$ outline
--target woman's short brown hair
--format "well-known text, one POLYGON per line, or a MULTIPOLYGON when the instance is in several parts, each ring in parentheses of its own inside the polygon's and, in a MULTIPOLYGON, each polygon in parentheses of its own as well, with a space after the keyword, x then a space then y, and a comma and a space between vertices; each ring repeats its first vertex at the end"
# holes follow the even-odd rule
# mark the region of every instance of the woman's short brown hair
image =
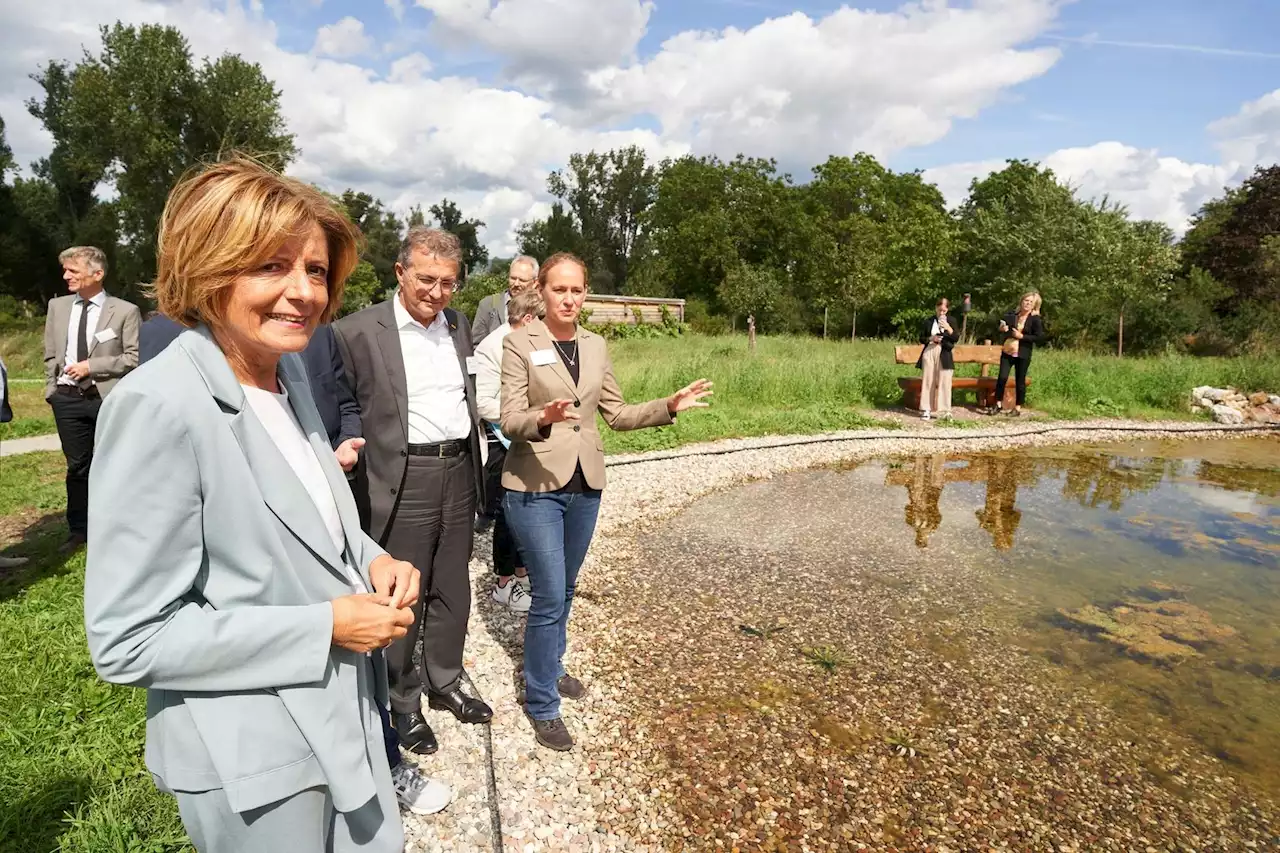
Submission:
POLYGON ((326 323, 341 305, 345 282, 359 261, 362 235, 345 213, 315 187, 281 175, 254 160, 236 156, 187 175, 171 190, 160 224, 157 255, 157 276, 152 288, 160 312, 190 328, 202 322, 217 324, 234 280, 268 259, 287 240, 304 234, 315 224, 324 231, 329 251, 328 306, 321 320, 326 323))
POLYGON ((576 255, 568 252, 560 252, 552 255, 543 262, 538 274, 538 289, 545 287, 548 275, 555 267, 565 263, 576 264, 582 271, 585 286, 589 287, 589 273, 586 263, 576 255))

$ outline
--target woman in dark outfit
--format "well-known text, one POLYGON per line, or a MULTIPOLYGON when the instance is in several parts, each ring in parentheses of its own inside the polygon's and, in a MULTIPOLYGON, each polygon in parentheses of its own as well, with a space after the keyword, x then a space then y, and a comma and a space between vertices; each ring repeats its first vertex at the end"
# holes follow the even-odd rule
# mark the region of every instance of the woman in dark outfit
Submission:
POLYGON ((503 343, 500 429, 512 442, 503 470, 503 511, 525 563, 532 586, 532 602, 527 619, 523 657, 527 693, 526 710, 539 743, 554 750, 570 750, 574 742, 560 716, 560 697, 581 698, 585 687, 563 668, 568 622, 577 577, 594 532, 605 476, 603 446, 597 425, 596 412, 612 430, 628 430, 671 424, 679 412, 705 406, 711 383, 699 379, 668 397, 637 404, 626 403, 616 382, 604 339, 577 325, 587 290, 587 268, 576 256, 561 253, 548 258, 540 270, 538 285, 545 304, 545 317, 508 334, 503 343))
POLYGON ((1032 291, 1023 295, 1017 309, 1006 314, 1000 323, 999 329, 1002 335, 1002 351, 996 388, 996 405, 987 414, 1001 414, 1007 382, 1011 367, 1015 375, 1016 407, 1005 415, 1020 416, 1022 406, 1025 402, 1026 377, 1035 344, 1044 341, 1044 327, 1040 315, 1041 297, 1038 292, 1032 291))

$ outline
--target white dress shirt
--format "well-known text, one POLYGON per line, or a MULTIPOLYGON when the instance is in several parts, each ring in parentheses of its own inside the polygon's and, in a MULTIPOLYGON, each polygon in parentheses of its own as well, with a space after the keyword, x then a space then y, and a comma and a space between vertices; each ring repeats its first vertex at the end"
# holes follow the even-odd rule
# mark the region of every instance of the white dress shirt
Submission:
POLYGON ((503 341, 512 329, 509 323, 504 323, 487 335, 475 348, 475 365, 476 405, 479 416, 492 424, 498 424, 500 419, 501 364, 503 353, 503 341))
POLYGON ((930 335, 933 336, 937 336, 941 334, 940 325, 937 318, 935 317, 932 324, 930 335))
MULTIPOLYGON (((87 309, 81 303, 80 296, 73 299, 68 326, 67 345, 64 357, 63 369, 79 361, 76 350, 78 330, 82 310, 89 310, 86 328, 86 344, 92 344, 107 296, 104 290, 100 291, 88 301, 87 309)), ((57 384, 75 386, 80 383, 64 372, 59 375, 57 384)), ((87 350, 83 358, 88 359, 87 350)), ((90 381, 86 376, 86 381, 90 381)))
POLYGON ((392 298, 404 363, 408 404, 408 444, 431 444, 466 438, 471 434, 472 424, 466 401, 464 378, 456 349, 443 313, 438 313, 428 327, 424 326, 413 318, 404 307, 398 293, 392 298))
POLYGON ((313 502, 339 554, 343 555, 343 569, 355 593, 364 593, 368 591, 361 577, 347 562, 345 535, 334 496, 314 449, 296 417, 283 386, 278 394, 254 387, 242 385, 248 404, 300 481, 313 502))

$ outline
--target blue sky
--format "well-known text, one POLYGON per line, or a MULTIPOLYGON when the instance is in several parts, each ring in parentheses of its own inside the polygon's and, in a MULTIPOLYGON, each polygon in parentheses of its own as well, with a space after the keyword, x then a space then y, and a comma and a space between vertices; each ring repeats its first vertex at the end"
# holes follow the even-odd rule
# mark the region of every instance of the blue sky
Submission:
POLYGON ((957 204, 971 180, 1015 157, 1042 161, 1086 196, 1108 194, 1140 217, 1159 219, 1180 230, 1199 206, 1260 166, 1280 159, 1280 0, 922 0, 918 3, 757 0, 107 0, 43 0, 38 4, 0 3, 0 112, 19 163, 47 153, 48 137, 21 105, 35 93, 28 74, 48 59, 75 59, 104 22, 161 22, 182 29, 197 57, 232 51, 258 62, 282 91, 282 108, 303 152, 293 171, 334 190, 358 184, 400 210, 448 195, 490 224, 485 237, 496 252, 509 248, 518 224, 547 211, 546 174, 575 152, 636 143, 656 159, 687 154, 775 156, 798 180, 829 155, 870 151, 896 170, 921 169, 957 204))

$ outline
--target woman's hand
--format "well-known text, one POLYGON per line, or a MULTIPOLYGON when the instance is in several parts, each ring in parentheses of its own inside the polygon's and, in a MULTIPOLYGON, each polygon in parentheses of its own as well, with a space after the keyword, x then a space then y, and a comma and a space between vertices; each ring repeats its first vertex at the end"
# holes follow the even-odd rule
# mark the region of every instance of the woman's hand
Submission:
POLYGON ((713 383, 705 379, 699 379, 670 396, 667 401, 667 411, 673 415, 691 408, 705 408, 710 405, 702 399, 713 394, 711 388, 713 383))
POLYGON ((930 342, 933 344, 940 344, 942 340, 942 335, 935 335, 930 338, 930 342))
POLYGON ((378 594, 360 594, 340 597, 332 601, 333 621, 332 644, 360 653, 365 653, 388 646, 395 640, 406 636, 408 628, 413 624, 414 618, 410 609, 393 607, 391 597, 378 594))
POLYGON ((557 423, 572 420, 580 420, 579 412, 573 411, 574 403, 573 399, 559 399, 545 405, 538 420, 538 427, 544 427, 557 423))
POLYGON ((376 593, 390 599, 393 607, 410 607, 418 601, 420 586, 420 571, 408 562, 397 560, 389 555, 382 555, 372 561, 369 567, 369 574, 376 593))
POLYGON ((1024 336, 1023 332, 1019 330, 1015 329, 1013 332, 1013 337, 1016 339, 1021 340, 1024 336))

